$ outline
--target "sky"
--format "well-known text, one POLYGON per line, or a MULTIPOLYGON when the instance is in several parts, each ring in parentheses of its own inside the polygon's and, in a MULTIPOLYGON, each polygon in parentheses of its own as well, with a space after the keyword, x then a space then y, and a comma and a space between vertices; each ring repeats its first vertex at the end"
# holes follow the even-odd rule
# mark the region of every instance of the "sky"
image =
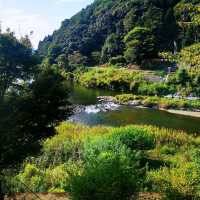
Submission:
POLYGON ((23 35, 27 34, 29 35, 32 30, 33 34, 30 37, 34 48, 37 48, 39 41, 43 39, 46 36, 53 33, 53 31, 59 28, 63 20, 69 18, 85 7, 93 2, 93 0, 0 0, 0 19, 2 30, 5 31, 9 27, 13 31, 14 31, 17 37, 23 36, 23 35))

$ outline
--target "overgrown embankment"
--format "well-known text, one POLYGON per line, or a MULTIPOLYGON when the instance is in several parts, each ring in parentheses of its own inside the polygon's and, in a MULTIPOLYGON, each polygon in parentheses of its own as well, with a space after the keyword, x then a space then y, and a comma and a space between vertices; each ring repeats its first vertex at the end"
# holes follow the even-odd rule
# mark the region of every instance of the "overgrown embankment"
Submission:
POLYGON ((91 128, 83 125, 67 123, 62 123, 57 128, 57 135, 44 141, 42 144, 43 148, 39 156, 28 158, 23 164, 20 172, 14 177, 7 177, 7 181, 10 190, 13 189, 13 192, 23 192, 26 190, 18 183, 23 181, 34 192, 69 192, 73 200, 83 199, 94 200, 110 200, 114 199, 123 200, 136 197, 136 193, 145 191, 152 192, 164 193, 168 199, 190 199, 199 198, 199 187, 200 165, 199 156, 200 138, 181 131, 175 131, 167 129, 162 129, 150 126, 130 126, 118 128, 102 127, 100 126, 91 128))
POLYGON ((200 90, 199 86, 200 74, 198 73, 194 73, 185 69, 179 69, 176 73, 172 73, 167 76, 164 71, 151 71, 137 70, 133 70, 122 68, 117 69, 112 67, 104 68, 98 67, 96 68, 89 69, 85 71, 80 71, 74 74, 74 80, 85 87, 94 88, 110 89, 113 90, 130 92, 137 95, 141 95, 152 96, 156 95, 159 96, 163 96, 171 94, 179 94, 179 96, 200 96, 200 90))
POLYGON ((146 107, 162 109, 173 109, 182 110, 199 111, 200 109, 200 100, 190 100, 186 99, 170 98, 164 98, 156 96, 141 96, 130 94, 120 94, 122 95, 118 95, 112 98, 113 100, 114 101, 121 104, 131 105, 135 105, 139 106, 141 105, 146 107))

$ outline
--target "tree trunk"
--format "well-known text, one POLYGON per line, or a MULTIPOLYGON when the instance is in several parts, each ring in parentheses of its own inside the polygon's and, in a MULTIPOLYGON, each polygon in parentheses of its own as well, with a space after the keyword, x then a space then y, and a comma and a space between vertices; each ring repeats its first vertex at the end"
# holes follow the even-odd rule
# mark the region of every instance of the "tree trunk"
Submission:
POLYGON ((3 185, 1 177, 0 178, 0 200, 4 200, 4 194, 3 189, 3 185))
POLYGON ((3 188, 3 178, 2 169, 0 166, 0 200, 4 200, 4 196, 5 196, 3 188))

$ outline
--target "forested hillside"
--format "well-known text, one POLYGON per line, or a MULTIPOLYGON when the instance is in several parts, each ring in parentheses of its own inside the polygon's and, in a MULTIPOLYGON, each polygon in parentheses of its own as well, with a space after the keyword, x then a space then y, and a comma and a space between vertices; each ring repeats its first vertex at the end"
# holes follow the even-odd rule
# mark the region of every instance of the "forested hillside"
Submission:
MULTIPOLYGON (((28 35, 17 38, 9 28, 4 32, 0 30, 0 163, 0 200, 3 200, 11 194, 23 194, 25 199, 27 193, 38 199, 37 193, 65 193, 73 200, 139 200, 140 194, 154 194, 163 200, 200 200, 200 119, 200 90, 200 0, 94 0, 93 4, 84 9, 70 19, 63 21, 60 29, 40 42, 38 50, 34 51, 28 35)), ((38 8, 42 6, 37 2, 38 8)))
POLYGON ((84 9, 70 19, 67 19, 63 21, 60 29, 54 32, 52 36, 48 36, 39 44, 38 53, 42 56, 49 56, 52 63, 65 59, 65 63, 68 63, 70 67, 82 65, 92 66, 93 65, 106 63, 109 61, 114 62, 126 62, 126 64, 141 64, 146 60, 158 57, 158 53, 165 51, 171 52, 178 51, 185 47, 199 42, 200 38, 200 5, 199 0, 95 0, 93 4, 84 9))

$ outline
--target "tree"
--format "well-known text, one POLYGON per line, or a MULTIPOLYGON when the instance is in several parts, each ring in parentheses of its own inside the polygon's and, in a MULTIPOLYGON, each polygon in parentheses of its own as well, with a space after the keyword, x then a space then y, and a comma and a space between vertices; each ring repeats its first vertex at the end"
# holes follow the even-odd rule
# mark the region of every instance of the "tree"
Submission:
POLYGON ((180 42, 182 43, 182 47, 189 45, 190 45, 195 42, 199 42, 200 40, 200 13, 199 8, 200 4, 198 0, 191 1, 181 0, 174 8, 176 20, 177 20, 178 24, 182 30, 180 36, 180 42))
POLYGON ((188 73, 187 69, 183 68, 181 68, 177 71, 176 76, 176 80, 179 85, 181 85, 181 87, 186 87, 188 82, 190 82, 190 77, 188 73))
POLYGON ((137 18, 137 16, 134 10, 132 10, 128 12, 123 21, 124 27, 127 32, 129 32, 134 26, 135 22, 137 18))
POLYGON ((71 69, 75 69, 76 68, 85 66, 87 62, 87 57, 86 57, 79 52, 80 51, 76 51, 72 53, 73 54, 68 55, 69 67, 70 65, 71 69))
POLYGON ((146 59, 150 59, 154 57, 156 57, 157 53, 155 47, 155 39, 150 29, 143 27, 136 27, 128 33, 124 38, 124 42, 126 46, 126 49, 124 54, 127 61, 128 62, 134 64, 142 64, 146 59))
POLYGON ((1 154, 0 159, 0 169, 2 170, 11 167, 20 162, 27 156, 34 154, 40 149, 40 140, 53 135, 55 132, 54 128, 56 124, 68 116, 70 112, 67 101, 68 93, 67 87, 65 83, 65 79, 57 69, 49 67, 40 72, 36 77, 34 82, 28 85, 24 85, 19 89, 10 91, 6 98, 6 99, 0 107, 0 144, 1 142, 0 150, 1 154))
POLYGON ((26 35, 20 38, 20 43, 27 47, 29 49, 33 49, 33 48, 32 44, 28 35, 26 35))
POLYGON ((3 99, 5 94, 9 87, 14 86, 18 80, 28 80, 32 77, 34 72, 36 69, 36 64, 38 63, 38 59, 34 56, 32 50, 28 48, 23 44, 16 39, 12 33, 2 33, 4 34, 0 34, 0 102, 3 99))
POLYGON ((49 58, 50 64, 55 64, 56 62, 56 60, 61 53, 62 50, 60 45, 52 44, 48 49, 48 56, 47 57, 49 58))
POLYGON ((40 146, 40 140, 53 134, 55 125, 61 120, 67 117, 70 112, 67 101, 68 93, 64 75, 57 65, 50 66, 48 62, 48 64, 43 63, 40 68, 36 66, 38 59, 33 55, 32 50, 23 45, 15 38, 13 34, 0 34, 0 76, 1 86, 0 90, 1 94, 0 109, 0 153, 0 199, 3 199, 2 184, 3 186, 2 175, 2 170, 19 163, 27 156, 32 154, 38 151, 40 146))
POLYGON ((68 58, 66 54, 62 54, 58 56, 57 61, 58 67, 61 69, 63 69, 67 71, 71 71, 72 70, 70 66, 69 67, 69 63, 68 58))
POLYGON ((36 77, 35 81, 28 85, 27 84, 23 85, 20 89, 10 91, 8 95, 3 103, 0 108, 0 130, 1 132, 0 137, 1 145, 0 149, 2 153, 0 160, 0 164, 6 166, 17 162, 27 154, 34 150, 29 147, 36 145, 38 145, 37 141, 42 138, 54 133, 53 132, 54 126, 61 120, 69 114, 68 103, 67 99, 68 95, 68 92, 65 80, 61 72, 54 68, 48 67, 40 72, 36 77), (19 151, 22 153, 17 153, 19 151))
POLYGON ((120 39, 116 34, 111 34, 106 40, 104 45, 102 49, 101 60, 102 63, 108 62, 110 58, 114 57, 121 54, 123 50, 123 44, 120 39))

